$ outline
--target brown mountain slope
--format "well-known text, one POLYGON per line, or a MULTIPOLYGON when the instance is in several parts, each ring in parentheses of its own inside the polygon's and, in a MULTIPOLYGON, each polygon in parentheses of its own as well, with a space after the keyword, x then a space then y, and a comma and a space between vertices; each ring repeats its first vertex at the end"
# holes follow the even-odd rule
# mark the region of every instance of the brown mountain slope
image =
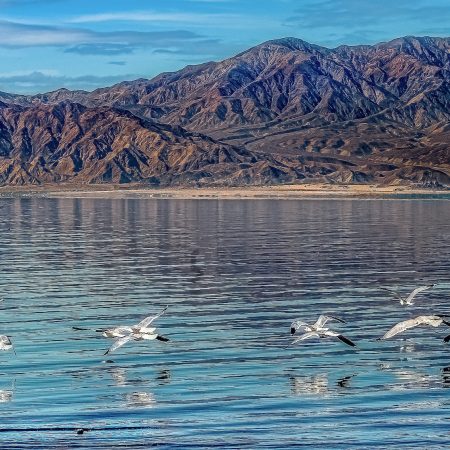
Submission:
MULTIPOLYGON (((207 181, 213 183, 218 180, 239 183, 254 178, 255 173, 262 173, 261 180, 267 182, 262 172, 275 170, 279 163, 271 157, 262 159, 245 150, 215 141, 203 135, 188 132, 179 127, 158 124, 138 118, 128 112, 107 107, 89 108, 73 103, 66 102, 55 105, 43 105, 25 108, 17 106, 0 105, 0 183, 14 185, 59 182, 65 183, 144 182, 151 184, 175 184, 207 181)), ((295 172, 291 170, 290 178, 296 178, 295 172)))
MULTIPOLYGON (((327 155, 311 152, 292 152, 287 156, 249 151, 244 147, 221 143, 201 134, 189 132, 180 127, 158 124, 147 119, 141 119, 126 111, 108 107, 89 108, 75 103, 65 102, 55 105, 42 105, 27 107, 0 105, 0 184, 15 185, 55 183, 79 184, 92 183, 121 183, 138 182, 150 185, 223 185, 268 184, 308 180, 331 182, 384 182, 397 183, 404 179, 426 186, 443 186, 450 185, 448 166, 438 167, 425 156, 417 167, 390 155, 382 157, 353 157, 340 149, 327 155)), ((447 126, 435 127, 436 137, 449 132, 447 126)), ((331 136, 330 143, 333 138, 331 130, 326 133, 331 136)))
POLYGON ((342 181, 397 183, 410 182, 425 186, 450 186, 449 124, 450 120, 450 38, 407 37, 372 46, 345 46, 329 49, 292 38, 269 41, 222 62, 190 66, 178 72, 162 74, 151 80, 141 79, 90 92, 61 90, 34 96, 17 96, 0 93, 0 100, 6 103, 0 115, 0 164, 3 183, 61 181, 153 181, 157 183, 260 183, 285 182, 311 178, 329 182, 342 181), (24 176, 12 175, 16 169, 24 176), (158 145, 164 142, 164 152, 158 145))
MULTIPOLYGON (((367 117, 380 112, 416 127, 424 127, 441 120, 449 120, 450 76, 450 38, 407 37, 372 46, 342 46, 332 50, 292 38, 288 38, 266 42, 241 54, 218 63, 212 62, 196 66, 189 66, 177 72, 162 74, 151 80, 142 79, 96 90, 92 92, 60 90, 35 96, 17 96, 14 101, 21 104, 58 102, 64 100, 76 101, 90 106, 109 105, 126 108, 145 116, 159 119, 163 122, 181 125, 191 129, 207 131, 236 126, 258 124, 295 117, 307 117, 309 122, 333 122, 367 117)), ((0 95, 0 99, 9 103, 13 100, 0 95)))

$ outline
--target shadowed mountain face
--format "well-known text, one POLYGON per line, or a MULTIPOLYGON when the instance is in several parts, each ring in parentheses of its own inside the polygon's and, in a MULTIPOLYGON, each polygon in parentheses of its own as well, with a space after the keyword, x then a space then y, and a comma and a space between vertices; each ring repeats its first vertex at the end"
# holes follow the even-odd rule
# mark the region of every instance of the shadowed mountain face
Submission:
POLYGON ((239 177, 245 177, 246 170, 251 170, 258 160, 248 151, 217 142, 206 136, 189 132, 179 127, 161 124, 139 118, 126 111, 108 107, 89 108, 75 103, 66 102, 53 105, 42 105, 31 107, 6 106, 0 107, 0 183, 14 185, 62 182, 71 183, 101 183, 105 182, 120 183, 144 181, 151 184, 178 184, 201 181, 202 177, 210 181, 225 178, 239 182, 239 177))
POLYGON ((340 47, 328 49, 290 38, 267 42, 225 61, 187 67, 179 72, 162 74, 151 80, 137 80, 90 92, 61 90, 34 96, 0 95, 4 104, 0 109, 0 179, 5 183, 19 183, 55 181, 106 182, 153 181, 157 183, 222 183, 227 184, 289 182, 310 178, 324 181, 397 183, 405 181, 427 186, 448 186, 450 182, 450 150, 448 146, 450 130, 450 38, 408 37, 373 46, 340 47))

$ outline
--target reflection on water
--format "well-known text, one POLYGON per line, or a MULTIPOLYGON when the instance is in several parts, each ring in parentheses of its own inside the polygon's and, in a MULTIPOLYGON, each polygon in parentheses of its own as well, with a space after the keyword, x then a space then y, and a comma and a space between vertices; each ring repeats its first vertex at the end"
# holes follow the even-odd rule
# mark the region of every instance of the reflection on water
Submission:
POLYGON ((415 343, 410 343, 412 342, 401 345, 398 350, 402 353, 412 353, 416 350, 416 346, 415 343))
POLYGON ((442 374, 441 374, 444 387, 450 387, 450 367, 444 367, 442 370, 442 374))
POLYGON ((127 408, 151 408, 155 407, 157 403, 154 394, 149 392, 133 392, 129 394, 124 394, 125 401, 127 408))
POLYGON ((123 386, 127 385, 128 381, 127 380, 127 373, 125 369, 120 367, 107 367, 105 370, 107 371, 113 380, 115 385, 118 386, 123 386))
POLYGON ((162 369, 164 370, 160 370, 155 378, 155 379, 157 382, 157 383, 162 385, 170 383, 171 379, 171 373, 170 369, 162 369))
POLYGON ((330 380, 330 376, 326 373, 318 374, 306 376, 298 376, 290 375, 289 378, 292 394, 298 396, 320 395, 339 394, 343 391, 351 388, 351 381, 356 374, 352 374, 347 376, 343 376, 334 380, 330 380))
POLYGON ((338 379, 336 384, 341 388, 345 388, 346 389, 351 387, 351 381, 355 375, 356 374, 352 374, 352 375, 341 377, 343 378, 338 379))
POLYGON ((36 448, 109 448, 122 445, 144 448, 149 443, 168 448, 175 446, 245 448, 321 447, 325 431, 337 449, 352 445, 359 448, 445 448, 450 442, 442 430, 450 417, 448 349, 433 329, 425 329, 405 340, 375 341, 394 324, 405 318, 405 310, 378 288, 415 286, 428 279, 439 283, 435 288, 423 294, 410 314, 434 311, 449 314, 450 266, 450 209, 447 201, 275 201, 222 201, 1 198, 0 203, 0 293, 6 300, 1 305, 0 330, 12 336, 18 356, 0 353, 0 438, 21 448, 33 442, 36 448), (96 333, 72 331, 72 325, 95 329, 122 323, 134 323, 167 304, 167 313, 159 319, 158 328, 171 339, 170 345, 152 341, 139 346, 124 346, 109 361, 104 359, 106 341, 96 333), (302 346, 290 346, 289 324, 298 316, 311 323, 323 311, 346 319, 345 333, 359 345, 356 351, 334 342, 315 342, 302 346), (74 431, 80 427, 91 430, 80 438, 74 431), (20 389, 8 384, 15 378, 20 389))
POLYGON ((319 395, 327 394, 329 392, 328 385, 328 378, 327 374, 318 374, 311 376, 290 376, 289 379, 291 387, 291 392, 295 395, 299 396, 312 394, 319 395))
POLYGON ((12 401, 15 389, 16 389, 16 380, 13 380, 13 381, 10 387, 6 389, 0 389, 0 403, 7 403, 12 401))

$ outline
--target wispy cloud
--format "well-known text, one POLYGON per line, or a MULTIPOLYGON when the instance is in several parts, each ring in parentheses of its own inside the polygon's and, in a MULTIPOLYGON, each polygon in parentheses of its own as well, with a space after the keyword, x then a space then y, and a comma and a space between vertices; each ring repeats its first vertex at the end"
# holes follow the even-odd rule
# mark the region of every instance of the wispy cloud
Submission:
MULTIPOLYGON (((373 42, 396 36, 407 34, 438 34, 442 29, 442 24, 450 22, 450 9, 447 2, 439 0, 432 5, 427 0, 418 0, 414 2, 407 0, 382 0, 372 1, 350 0, 305 0, 301 7, 285 20, 284 25, 299 30, 305 34, 321 36, 322 42, 339 43, 351 41, 355 43, 373 42)), ((450 33, 450 26, 446 32, 450 33)))
POLYGON ((91 39, 93 38, 93 33, 86 30, 61 28, 57 27, 33 24, 28 24, 10 21, 0 20, 0 46, 5 47, 25 47, 48 46, 64 46, 91 39))
POLYGON ((100 76, 88 75, 72 77, 61 75, 54 71, 48 70, 17 73, 0 73, 0 90, 25 94, 37 92, 45 92, 64 87, 69 87, 72 89, 85 89, 89 90, 117 83, 127 79, 131 80, 140 77, 136 74, 118 75, 112 75, 100 76))
POLYGON ((131 53, 138 49, 146 48, 151 49, 184 49, 188 52, 193 51, 198 55, 200 48, 209 55, 213 45, 216 50, 221 47, 220 41, 208 39, 196 32, 183 30, 153 31, 97 31, 86 29, 67 27, 58 27, 14 22, 2 20, 0 24, 0 47, 18 48, 35 47, 58 47, 63 48, 65 52, 86 55, 115 55, 131 53))
POLYGON ((110 12, 77 16, 68 20, 67 23, 88 23, 111 22, 167 22, 189 24, 195 23, 206 24, 212 21, 218 21, 222 22, 228 20, 234 20, 240 17, 234 14, 217 14, 195 13, 173 12, 138 11, 127 11, 123 12, 110 12))

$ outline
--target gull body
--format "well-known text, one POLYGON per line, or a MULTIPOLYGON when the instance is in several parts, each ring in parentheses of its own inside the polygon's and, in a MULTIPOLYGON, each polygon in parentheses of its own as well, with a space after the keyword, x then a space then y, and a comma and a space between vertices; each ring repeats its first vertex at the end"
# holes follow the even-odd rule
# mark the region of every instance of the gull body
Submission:
POLYGON ((128 342, 131 341, 154 340, 159 340, 165 342, 169 341, 169 339, 156 333, 152 334, 146 333, 133 332, 123 337, 119 337, 104 354, 105 355, 113 352, 124 345, 128 342))
POLYGON ((431 285, 427 285, 418 287, 411 292, 407 297, 404 297, 397 292, 386 288, 381 288, 384 290, 392 294, 398 299, 399 299, 401 305, 405 306, 409 306, 414 305, 414 301, 413 301, 417 294, 426 290, 433 288, 436 284, 429 284, 431 285))
POLYGON ((167 305, 161 312, 155 315, 147 317, 134 326, 123 326, 105 330, 102 332, 103 336, 110 338, 111 337, 116 339, 109 349, 105 353, 105 355, 113 352, 130 341, 155 340, 159 340, 165 342, 169 341, 169 339, 158 334, 155 327, 151 327, 149 326, 165 312, 167 308, 167 305))
MULTIPOLYGON (((450 322, 443 319, 443 317, 436 315, 422 315, 411 319, 400 322, 393 327, 388 331, 379 339, 382 340, 388 339, 392 337, 409 329, 420 326, 424 325, 425 326, 438 327, 443 324, 450 326, 450 322)), ((448 337, 450 341, 450 336, 448 336, 448 337)))
POLYGON ((109 329, 103 330, 96 330, 102 332, 103 337, 112 338, 119 338, 127 336, 130 334, 150 334, 155 332, 156 328, 149 327, 150 324, 164 314, 168 307, 166 306, 161 312, 155 315, 147 317, 137 324, 132 326, 121 326, 109 329))
POLYGON ((291 335, 293 335, 299 330, 303 331, 303 334, 294 339, 291 345, 312 338, 335 338, 348 345, 353 347, 357 346, 352 341, 339 333, 337 333, 324 326, 327 321, 334 320, 345 323, 342 319, 332 316, 321 315, 314 324, 308 324, 298 319, 291 324, 291 335))
POLYGON ((313 324, 308 324, 299 319, 295 319, 291 325, 291 335, 294 335, 299 329, 305 333, 310 332, 317 332, 326 331, 329 329, 323 326, 330 320, 335 320, 345 324, 345 321, 336 317, 328 315, 320 315, 317 321, 313 324))

